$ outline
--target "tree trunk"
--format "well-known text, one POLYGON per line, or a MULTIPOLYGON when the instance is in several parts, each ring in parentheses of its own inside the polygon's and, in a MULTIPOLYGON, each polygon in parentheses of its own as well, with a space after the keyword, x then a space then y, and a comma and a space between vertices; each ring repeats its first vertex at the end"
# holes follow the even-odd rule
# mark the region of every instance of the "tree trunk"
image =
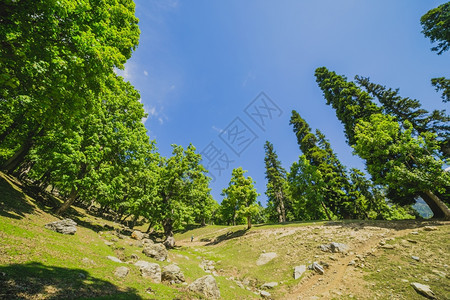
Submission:
POLYGON ((247 230, 251 229, 252 225, 251 220, 251 216, 247 216, 247 230))
POLYGON ((206 221, 204 217, 201 219, 201 225, 202 227, 206 226, 206 221))
POLYGON ((57 215, 62 215, 75 201, 77 197, 78 193, 77 188, 74 186, 73 186, 69 195, 67 199, 63 204, 56 212, 57 215))
POLYGON ((421 198, 425 201, 432 211, 433 213, 433 218, 442 218, 448 220, 450 220, 450 211, 449 209, 444 202, 443 202, 435 195, 430 191, 425 191, 420 194, 421 198))
POLYGON ((146 231, 146 233, 150 233, 150 231, 152 228, 154 224, 155 223, 151 222, 150 223, 146 231))
POLYGON ((13 155, 13 156, 8 159, 2 166, 1 169, 5 171, 6 173, 10 174, 21 164, 33 145, 33 141, 31 140, 27 140, 13 155))
POLYGON ((330 215, 329 214, 328 210, 323 201, 321 201, 321 203, 322 207, 323 207, 328 219, 329 220, 331 221, 332 220, 330 215))
POLYGON ((173 237, 173 220, 170 218, 165 218, 163 221, 163 226, 164 232, 166 239, 170 237, 173 237))

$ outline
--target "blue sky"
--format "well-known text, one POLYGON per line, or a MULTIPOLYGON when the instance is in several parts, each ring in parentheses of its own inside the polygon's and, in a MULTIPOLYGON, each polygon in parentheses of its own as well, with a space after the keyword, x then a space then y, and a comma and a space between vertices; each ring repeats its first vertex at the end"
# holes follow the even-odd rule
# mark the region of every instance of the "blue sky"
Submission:
POLYGON ((213 197, 221 203, 220 191, 228 185, 233 167, 242 166, 255 181, 260 196, 258 200, 265 204, 264 144, 267 139, 272 143, 286 170, 301 154, 289 123, 291 111, 296 109, 313 129, 319 129, 326 135, 342 163, 348 167, 364 168, 363 162, 352 154, 352 150, 345 142, 343 127, 336 118, 334 111, 326 105, 314 77, 314 69, 324 66, 351 79, 356 75, 369 76, 373 82, 400 89, 402 95, 420 100, 427 109, 442 109, 446 106, 430 84, 430 77, 450 76, 450 61, 447 52, 440 56, 430 51, 431 43, 421 34, 420 16, 446 1, 389 0, 256 1, 160 1, 136 0, 136 16, 140 19, 141 38, 139 46, 121 74, 140 91, 145 109, 149 116, 145 124, 151 139, 156 139, 158 149, 163 156, 171 155, 171 143, 186 146, 191 142, 201 153, 217 154, 209 167, 216 180, 211 184, 213 197), (261 116, 255 115, 257 107, 261 116))

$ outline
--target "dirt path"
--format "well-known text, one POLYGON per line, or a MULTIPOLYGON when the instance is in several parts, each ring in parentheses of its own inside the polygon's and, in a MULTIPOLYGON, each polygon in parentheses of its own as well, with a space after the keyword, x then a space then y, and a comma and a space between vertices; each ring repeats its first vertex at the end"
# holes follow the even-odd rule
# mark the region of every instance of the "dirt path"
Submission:
POLYGON ((356 243, 349 244, 350 248, 349 252, 345 255, 334 256, 336 260, 330 264, 323 275, 311 273, 300 281, 298 285, 286 295, 286 299, 315 299, 318 297, 321 299, 329 299, 336 298, 342 295, 357 295, 359 299, 371 299, 373 296, 363 278, 363 271, 357 267, 360 264, 364 264, 364 258, 370 255, 376 255, 377 251, 382 251, 379 247, 381 241, 385 241, 394 238, 405 236, 416 229, 405 229, 399 230, 397 229, 377 228, 374 234, 370 232, 372 228, 370 228, 360 230, 358 235, 359 239, 356 243))

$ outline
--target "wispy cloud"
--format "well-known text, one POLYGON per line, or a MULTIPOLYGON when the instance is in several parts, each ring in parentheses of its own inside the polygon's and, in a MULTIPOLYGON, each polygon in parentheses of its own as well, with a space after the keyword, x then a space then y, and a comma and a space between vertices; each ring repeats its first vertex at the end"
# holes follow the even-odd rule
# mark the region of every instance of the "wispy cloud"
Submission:
POLYGON ((256 78, 256 77, 253 73, 252 71, 249 71, 242 84, 243 87, 246 87, 249 82, 249 81, 257 79, 256 78))

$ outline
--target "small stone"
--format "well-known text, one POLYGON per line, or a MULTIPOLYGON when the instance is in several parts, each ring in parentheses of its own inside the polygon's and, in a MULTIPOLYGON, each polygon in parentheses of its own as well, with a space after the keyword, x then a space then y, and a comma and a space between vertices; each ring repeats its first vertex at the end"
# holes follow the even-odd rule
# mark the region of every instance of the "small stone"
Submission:
POLYGON ((131 259, 137 259, 135 260, 139 259, 138 255, 136 254, 132 254, 131 257, 131 259))
POLYGON ((107 256, 108 259, 115 262, 119 263, 123 263, 122 262, 119 258, 112 256, 107 256))
POLYGON ((424 231, 434 231, 438 230, 438 228, 434 226, 425 226, 424 229, 424 231))
POLYGON ((95 265, 95 262, 93 260, 86 257, 82 258, 81 262, 85 265, 95 265))
POLYGON ((116 268, 114 274, 115 276, 119 278, 123 278, 127 276, 129 272, 129 269, 126 267, 121 266, 121 267, 116 268))
POLYGON ((416 231, 411 232, 412 235, 416 235, 420 234, 416 231))
POLYGON ((420 258, 416 256, 411 256, 412 259, 416 261, 420 261, 420 258))
POLYGON ((411 283, 411 286, 420 294, 430 299, 436 299, 436 297, 434 293, 433 293, 428 285, 426 285, 418 283, 411 283))
POLYGON ((386 249, 394 249, 395 247, 395 246, 390 244, 386 244, 386 245, 381 246, 381 248, 386 249))
POLYGON ((131 237, 132 238, 136 240, 142 240, 144 236, 145 235, 141 232, 137 230, 136 230, 132 232, 131 237))
POLYGON ((262 298, 266 298, 266 299, 271 297, 271 294, 269 292, 265 291, 260 291, 260 294, 262 298))
POLYGON ((354 266, 356 264, 354 260, 351 260, 348 264, 348 266, 354 266))
POLYGON ((258 266, 266 264, 272 260, 277 257, 277 253, 273 252, 268 252, 270 253, 262 253, 258 259, 256 263, 258 266))
POLYGON ((276 282, 269 282, 264 284, 260 287, 263 289, 272 289, 277 286, 278 286, 278 283, 276 282))
POLYGON ((316 271, 317 272, 322 275, 324 274, 324 270, 322 266, 316 262, 313 262, 312 267, 312 269, 316 271))
POLYGON ((302 265, 294 267, 294 279, 297 279, 301 277, 306 270, 306 266, 305 265, 302 265))
POLYGON ((410 282, 406 279, 402 279, 401 281, 405 283, 406 283, 410 282))
POLYGON ((411 243, 417 244, 417 241, 416 240, 408 239, 406 240, 411 243))

